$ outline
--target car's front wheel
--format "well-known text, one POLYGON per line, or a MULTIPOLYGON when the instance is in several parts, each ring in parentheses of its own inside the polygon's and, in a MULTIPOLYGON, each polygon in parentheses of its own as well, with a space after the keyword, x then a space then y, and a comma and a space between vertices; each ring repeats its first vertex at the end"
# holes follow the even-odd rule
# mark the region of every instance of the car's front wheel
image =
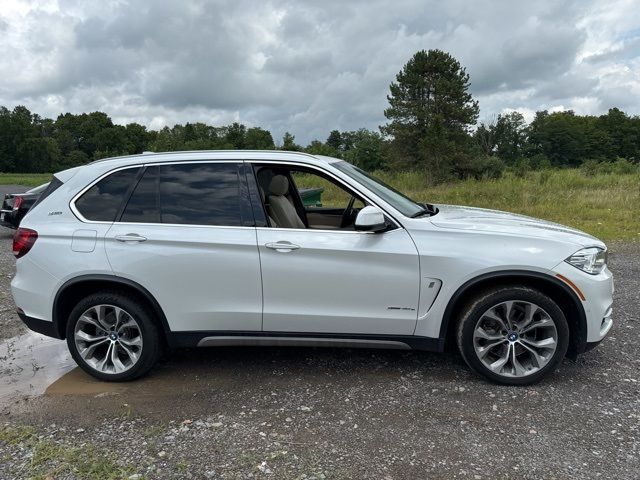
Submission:
POLYGON ((463 311, 458 325, 457 338, 458 347, 465 361, 473 370, 490 379, 499 383, 513 385, 523 385, 535 383, 553 371, 565 356, 569 342, 569 328, 563 312, 553 300, 539 291, 522 286, 513 286, 486 292, 472 300, 463 311))
POLYGON ((112 292, 103 292, 90 295, 79 302, 70 314, 66 332, 67 343, 72 356, 78 365, 89 374, 101 380, 114 381, 125 381, 137 378, 148 372, 156 362, 160 352, 160 339, 157 327, 145 306, 135 299, 120 293, 112 292))

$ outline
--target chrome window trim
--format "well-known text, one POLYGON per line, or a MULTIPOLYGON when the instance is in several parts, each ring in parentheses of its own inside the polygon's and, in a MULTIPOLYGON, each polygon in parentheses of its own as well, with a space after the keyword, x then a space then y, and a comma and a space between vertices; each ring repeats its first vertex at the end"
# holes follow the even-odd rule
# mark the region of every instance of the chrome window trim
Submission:
POLYGON ((272 164, 277 165, 296 166, 319 171, 332 178, 340 185, 345 185, 360 195, 372 205, 382 210, 391 220, 396 228, 405 229, 387 209, 381 207, 366 194, 337 176, 333 173, 315 165, 296 161, 287 161, 252 159, 210 159, 208 160, 177 160, 162 162, 142 163, 123 166, 107 171, 82 189, 69 201, 69 207, 78 220, 88 224, 146 226, 188 227, 211 228, 267 230, 311 232, 350 234, 370 234, 375 232, 350 230, 328 229, 299 229, 272 227, 238 226, 195 224, 180 224, 139 222, 101 221, 88 220, 77 210, 75 203, 82 195, 97 183, 108 176, 121 170, 151 166, 199 163, 244 163, 261 165, 272 164))
POLYGON ((113 221, 114 222, 88 220, 76 208, 75 203, 82 195, 100 181, 110 175, 122 170, 133 168, 138 168, 150 166, 171 165, 175 164, 208 163, 244 163, 243 159, 231 160, 205 160, 171 161, 163 162, 143 163, 119 167, 106 172, 86 186, 70 200, 69 207, 74 215, 83 223, 94 224, 103 224, 111 225, 115 224, 148 225, 188 226, 209 227, 238 228, 253 228, 255 227, 238 226, 187 224, 150 223, 125 222, 113 221))
POLYGON ((102 222, 105 223, 115 225, 143 226, 150 226, 159 227, 157 226, 165 227, 188 227, 205 228, 228 229, 250 229, 255 230, 256 227, 250 226, 245 226, 217 225, 195 224, 185 224, 163 223, 121 222, 102 222))
POLYGON ((321 229, 309 228, 305 229, 293 228, 269 227, 251 227, 257 230, 266 231, 295 232, 305 232, 310 233, 314 232, 323 233, 355 234, 366 235, 379 235, 384 234, 391 233, 397 230, 401 230, 401 227, 391 230, 382 232, 362 231, 351 230, 329 229, 321 229))

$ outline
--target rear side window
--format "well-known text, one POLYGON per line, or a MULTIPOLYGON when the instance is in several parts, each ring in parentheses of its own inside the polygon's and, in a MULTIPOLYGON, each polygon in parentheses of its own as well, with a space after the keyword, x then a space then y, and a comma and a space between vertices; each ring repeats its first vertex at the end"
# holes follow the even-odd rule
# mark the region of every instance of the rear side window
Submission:
POLYGON ((238 165, 234 163, 195 163, 193 164, 184 164, 164 165, 160 167, 159 192, 159 199, 162 223, 231 226, 242 226, 242 220, 240 210, 240 182, 238 174, 238 165))
POLYGON ((143 175, 131 196, 124 211, 120 221, 125 222, 148 223, 160 223, 159 196, 158 188, 159 172, 159 167, 147 167, 143 175))
POLYGON ((38 198, 30 208, 33 209, 47 197, 61 186, 63 185, 63 182, 54 176, 50 183, 46 187, 42 192, 38 198))
POLYGON ((140 168, 136 167, 118 171, 104 178, 94 185, 75 201, 75 207, 85 219, 93 221, 105 221, 110 222, 114 221, 130 189, 133 185, 140 168))

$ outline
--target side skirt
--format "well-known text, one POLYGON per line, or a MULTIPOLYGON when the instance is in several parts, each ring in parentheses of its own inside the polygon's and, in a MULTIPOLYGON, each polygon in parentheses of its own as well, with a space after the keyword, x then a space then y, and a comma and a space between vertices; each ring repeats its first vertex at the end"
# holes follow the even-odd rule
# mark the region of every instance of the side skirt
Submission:
POLYGON ((171 332, 168 339, 170 346, 174 348, 193 347, 238 346, 269 346, 292 347, 336 347, 359 348, 416 350, 440 352, 444 350, 444 341, 437 338, 415 336, 352 334, 325 334, 290 332, 212 331, 190 331, 188 332, 171 332))

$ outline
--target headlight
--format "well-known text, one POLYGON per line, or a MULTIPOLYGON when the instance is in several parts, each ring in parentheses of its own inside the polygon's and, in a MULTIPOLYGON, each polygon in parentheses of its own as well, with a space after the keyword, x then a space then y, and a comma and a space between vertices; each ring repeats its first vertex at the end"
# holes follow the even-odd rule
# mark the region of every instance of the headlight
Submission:
POLYGON ((565 261, 575 267, 580 269, 589 274, 595 275, 601 272, 605 268, 607 259, 607 251, 596 247, 591 247, 580 250, 569 257, 565 261))

